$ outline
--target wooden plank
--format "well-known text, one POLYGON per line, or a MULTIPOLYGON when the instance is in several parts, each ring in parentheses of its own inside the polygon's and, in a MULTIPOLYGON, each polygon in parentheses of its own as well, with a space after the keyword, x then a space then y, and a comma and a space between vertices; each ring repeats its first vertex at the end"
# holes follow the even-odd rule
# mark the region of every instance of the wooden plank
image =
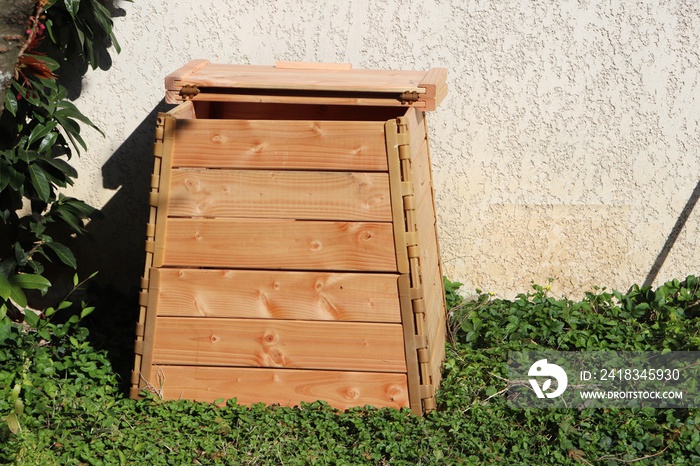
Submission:
POLYGON ((322 69, 331 70, 352 70, 352 64, 348 63, 321 63, 309 62, 287 61, 276 61, 274 67, 280 69, 303 69, 318 70, 322 69))
POLYGON ((426 143, 427 143, 427 137, 424 114, 422 111, 415 109, 409 109, 406 114, 411 140, 410 141, 412 152, 416 153, 418 149, 426 143))
POLYGON ((158 317, 156 324, 153 365, 190 365, 297 368, 387 372, 405 372, 404 345, 401 324, 309 321, 297 321, 262 319, 233 319, 158 317))
POLYGON ((401 275, 398 280, 402 319, 402 327, 404 335, 404 350, 406 360, 410 408, 414 413, 418 415, 422 414, 422 407, 420 395, 420 367, 418 362, 418 358, 415 338, 416 332, 415 320, 411 297, 410 278, 407 273, 401 275))
MULTIPOLYGON (((367 95, 358 96, 354 94, 347 95, 345 94, 332 96, 326 95, 301 95, 259 94, 213 93, 208 92, 206 93, 201 93, 191 99, 194 101, 205 102, 245 102, 251 104, 270 103, 293 104, 316 105, 325 106, 329 105, 380 107, 412 107, 426 109, 426 102, 422 101, 403 103, 398 97, 380 98, 367 95)), ((178 96, 171 96, 170 99, 178 99, 178 96)))
POLYGON ((439 386, 441 379, 443 365, 445 358, 445 350, 446 338, 445 321, 443 320, 442 325, 436 330, 437 338, 430 340, 430 359, 429 363, 430 371, 429 375, 432 379, 432 383, 436 388, 439 386))
POLYGON ((392 223, 303 221, 268 219, 184 219, 170 218, 167 222, 163 266, 176 266, 316 270, 341 271, 377 271, 392 272, 396 270, 392 223))
POLYGON ((288 171, 177 169, 172 172, 169 216, 239 217, 351 220, 391 221, 388 174, 383 173, 313 172, 288 171))
POLYGON ((396 70, 373 70, 355 69, 347 70, 325 69, 300 69, 278 68, 266 66, 225 64, 211 63, 175 81, 168 91, 188 83, 203 87, 261 89, 334 91, 351 92, 376 92, 380 93, 414 91, 425 94, 426 89, 419 86, 428 72, 424 71, 396 70))
POLYGON ((190 119, 195 118, 195 112, 193 103, 190 101, 180 103, 177 107, 176 107, 167 112, 167 114, 174 118, 179 119, 190 119))
POLYGON ((153 271, 159 276, 157 289, 151 288, 151 292, 158 296, 158 316, 249 318, 352 321, 401 323, 397 286, 397 275, 344 273, 209 270, 197 269, 160 269, 153 271))
POLYGON ((198 120, 178 120, 174 149, 173 166, 234 168, 347 170, 354 171, 381 171, 387 169, 383 127, 383 123, 362 122, 295 121, 198 120))
POLYGON ((419 87, 425 89, 426 93, 420 97, 426 104, 425 111, 433 111, 440 104, 447 94, 447 68, 433 68, 425 75, 419 85, 419 87))
POLYGON ((443 297, 440 293, 442 287, 438 281, 437 283, 424 283, 424 298, 426 310, 426 315, 425 324, 426 332, 430 345, 430 351, 436 351, 441 349, 441 346, 444 346, 446 338, 445 334, 446 330, 445 328, 446 316, 443 297))
POLYGON ((407 120, 412 135, 411 144, 412 160, 411 164, 416 202, 415 216, 418 233, 422 280, 421 285, 425 309, 425 318, 422 325, 428 340, 428 364, 423 365, 427 382, 436 387, 440 384, 441 370, 445 355, 446 329, 446 314, 437 235, 432 176, 426 125, 422 113, 410 109, 407 113, 407 120))
POLYGON ((248 405, 260 402, 267 404, 280 404, 284 406, 294 406, 304 402, 323 400, 340 410, 363 406, 367 404, 378 407, 402 408, 408 406, 406 374, 280 369, 206 367, 176 366, 156 366, 152 372, 162 374, 162 393, 165 400, 190 399, 206 402, 212 402, 218 399, 236 398, 239 404, 248 405))

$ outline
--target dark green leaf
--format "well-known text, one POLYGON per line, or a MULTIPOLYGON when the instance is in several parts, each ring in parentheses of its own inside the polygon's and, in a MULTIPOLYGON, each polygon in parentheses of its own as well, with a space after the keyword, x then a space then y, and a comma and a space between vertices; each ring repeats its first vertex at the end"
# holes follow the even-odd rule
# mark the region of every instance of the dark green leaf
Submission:
POLYGON ((78 199, 64 196, 59 193, 59 198, 57 202, 58 206, 69 211, 79 218, 88 218, 93 215, 97 210, 84 202, 78 199))
POLYGON ((65 5, 68 12, 71 16, 74 20, 75 19, 78 13, 80 5, 80 0, 64 0, 65 5))
POLYGON ((37 328, 39 321, 39 317, 34 311, 30 310, 25 310, 24 317, 25 322, 32 328, 37 328))
MULTIPOLYGON (((27 307, 27 299, 22 289, 19 285, 11 283, 12 290, 10 298, 15 303, 22 309, 27 307)), ((12 278, 14 277, 10 277, 10 279, 12 278)))
POLYGON ((5 108, 15 117, 17 112, 18 107, 18 103, 14 91, 10 88, 6 90, 5 97, 5 108))
POLYGON ((43 170, 38 164, 33 164, 29 166, 30 177, 33 185, 40 199, 45 202, 48 202, 51 194, 51 187, 45 174, 43 170))
POLYGON ((18 172, 12 167, 7 167, 7 171, 9 175, 9 184, 12 189, 19 192, 21 195, 24 193, 24 189, 23 189, 25 178, 22 173, 18 172))
POLYGON ((42 220, 42 221, 35 222, 35 221, 30 222, 30 228, 33 233, 38 237, 42 237, 43 236, 46 229, 46 222, 42 220))
POLYGON ((48 32, 50 38, 52 42, 57 43, 56 38, 54 35, 53 22, 51 19, 47 19, 45 23, 46 28, 48 32))
POLYGON ((43 152, 51 149, 57 140, 58 134, 57 132, 50 132, 43 138, 39 146, 38 152, 43 152))
POLYGON ((49 158, 44 161, 49 164, 63 173, 68 177, 77 178, 78 174, 74 167, 73 167, 63 159, 53 158, 49 158))
POLYGON ((64 210, 57 210, 56 213, 62 220, 76 232, 83 232, 83 225, 81 219, 77 217, 71 213, 64 210))
POLYGON ((4 274, 0 273, 0 297, 3 301, 8 299, 11 295, 12 291, 10 284, 7 278, 4 274))
MULTIPOLYGON (((26 150, 18 148, 17 150, 17 154, 20 160, 24 161, 28 164, 34 161, 39 158, 39 156, 38 152, 31 150, 26 150)), ((26 143, 26 138, 22 138, 25 139, 24 143, 26 143)))
POLYGON ((9 184, 10 179, 10 175, 8 169, 9 167, 5 164, 0 161, 0 191, 4 190, 7 185, 9 184))
POLYGON ((74 255, 70 249, 64 245, 56 242, 49 242, 45 244, 48 248, 55 252, 59 259, 65 264, 73 268, 77 268, 77 263, 74 255))
POLYGON ((55 113, 62 117, 66 117, 74 119, 82 122, 96 129, 97 129, 90 119, 80 112, 76 106, 70 101, 64 100, 59 105, 59 110, 55 113))
POLYGON ((17 274, 9 278, 9 283, 14 286, 18 286, 24 289, 40 290, 42 293, 47 291, 51 284, 46 278, 40 275, 32 274, 17 274))
MULTIPOLYGON (((28 260, 28 254, 22 247, 19 243, 14 243, 14 252, 15 260, 16 264, 22 267, 26 265, 28 260)), ((11 283, 11 278, 10 281, 11 283)))

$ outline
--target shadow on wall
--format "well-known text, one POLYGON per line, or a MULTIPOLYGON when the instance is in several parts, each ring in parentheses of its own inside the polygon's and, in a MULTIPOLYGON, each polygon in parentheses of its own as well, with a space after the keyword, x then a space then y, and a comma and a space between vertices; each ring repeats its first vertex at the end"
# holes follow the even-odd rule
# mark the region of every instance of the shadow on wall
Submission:
POLYGON ((700 180, 699 180, 686 204, 680 213, 666 241, 651 268, 643 284, 645 286, 651 286, 673 247, 697 203, 700 198, 700 180))
POLYGON ((103 187, 117 192, 101 210, 101 216, 87 224, 88 233, 76 240, 75 251, 81 279, 96 271, 97 275, 88 284, 85 299, 97 308, 85 321, 91 333, 91 339, 98 348, 107 350, 114 368, 121 378, 121 387, 126 393, 129 383, 129 375, 133 365, 133 346, 135 338, 135 326, 138 320, 140 283, 144 270, 146 229, 149 212, 148 202, 153 161, 154 132, 158 113, 168 110, 173 107, 161 102, 145 118, 102 167, 103 187))

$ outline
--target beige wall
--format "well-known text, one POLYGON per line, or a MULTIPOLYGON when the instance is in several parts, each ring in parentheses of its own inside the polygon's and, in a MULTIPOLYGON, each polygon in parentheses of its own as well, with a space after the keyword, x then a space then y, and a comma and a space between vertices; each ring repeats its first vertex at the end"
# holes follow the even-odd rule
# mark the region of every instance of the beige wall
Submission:
POLYGON ((138 285, 142 257, 146 198, 155 110, 162 109, 163 77, 192 58, 208 58, 213 62, 273 64, 275 60, 349 62, 356 68, 412 69, 449 68, 450 95, 429 119, 444 271, 450 278, 505 296, 529 289, 531 279, 542 284, 551 276, 555 293, 577 295, 597 284, 622 289, 656 275, 656 282, 700 272, 700 205, 690 210, 700 193, 700 46, 700 7, 696 1, 607 0, 603 1, 567 0, 478 1, 474 0, 236 1, 141 0, 131 3, 117 0, 116 33, 123 48, 110 70, 89 72, 83 80, 77 105, 108 133, 104 139, 93 131, 85 131, 90 152, 78 161, 81 176, 74 193, 105 211, 106 219, 95 223, 82 255, 89 267, 105 270, 104 279, 122 288, 138 285), (652 269, 664 259, 658 274, 652 269))

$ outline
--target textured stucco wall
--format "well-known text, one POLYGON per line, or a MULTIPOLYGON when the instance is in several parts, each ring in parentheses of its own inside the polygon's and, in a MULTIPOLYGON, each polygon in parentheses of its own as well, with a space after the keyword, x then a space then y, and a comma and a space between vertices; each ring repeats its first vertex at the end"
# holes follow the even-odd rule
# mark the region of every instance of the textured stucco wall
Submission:
POLYGON ((239 2, 164 0, 115 1, 116 33, 123 48, 108 71, 90 71, 74 89, 79 107, 107 132, 107 138, 86 130, 90 152, 77 161, 81 175, 74 194, 104 209, 105 219, 91 224, 92 236, 83 240, 81 259, 87 268, 102 269, 102 279, 122 289, 136 288, 142 271, 144 231, 155 113, 163 108, 163 77, 192 58, 208 58, 213 62, 273 64, 275 60, 345 62, 357 68, 408 69, 449 68, 450 95, 429 119, 444 272, 451 278, 505 296, 528 289, 531 280, 542 283, 552 276, 554 292, 577 295, 597 284, 622 289, 656 275, 656 282, 700 272, 700 205, 691 210, 700 193, 700 81, 700 7, 696 1, 569 0, 477 1, 452 0, 258 1, 239 2))

